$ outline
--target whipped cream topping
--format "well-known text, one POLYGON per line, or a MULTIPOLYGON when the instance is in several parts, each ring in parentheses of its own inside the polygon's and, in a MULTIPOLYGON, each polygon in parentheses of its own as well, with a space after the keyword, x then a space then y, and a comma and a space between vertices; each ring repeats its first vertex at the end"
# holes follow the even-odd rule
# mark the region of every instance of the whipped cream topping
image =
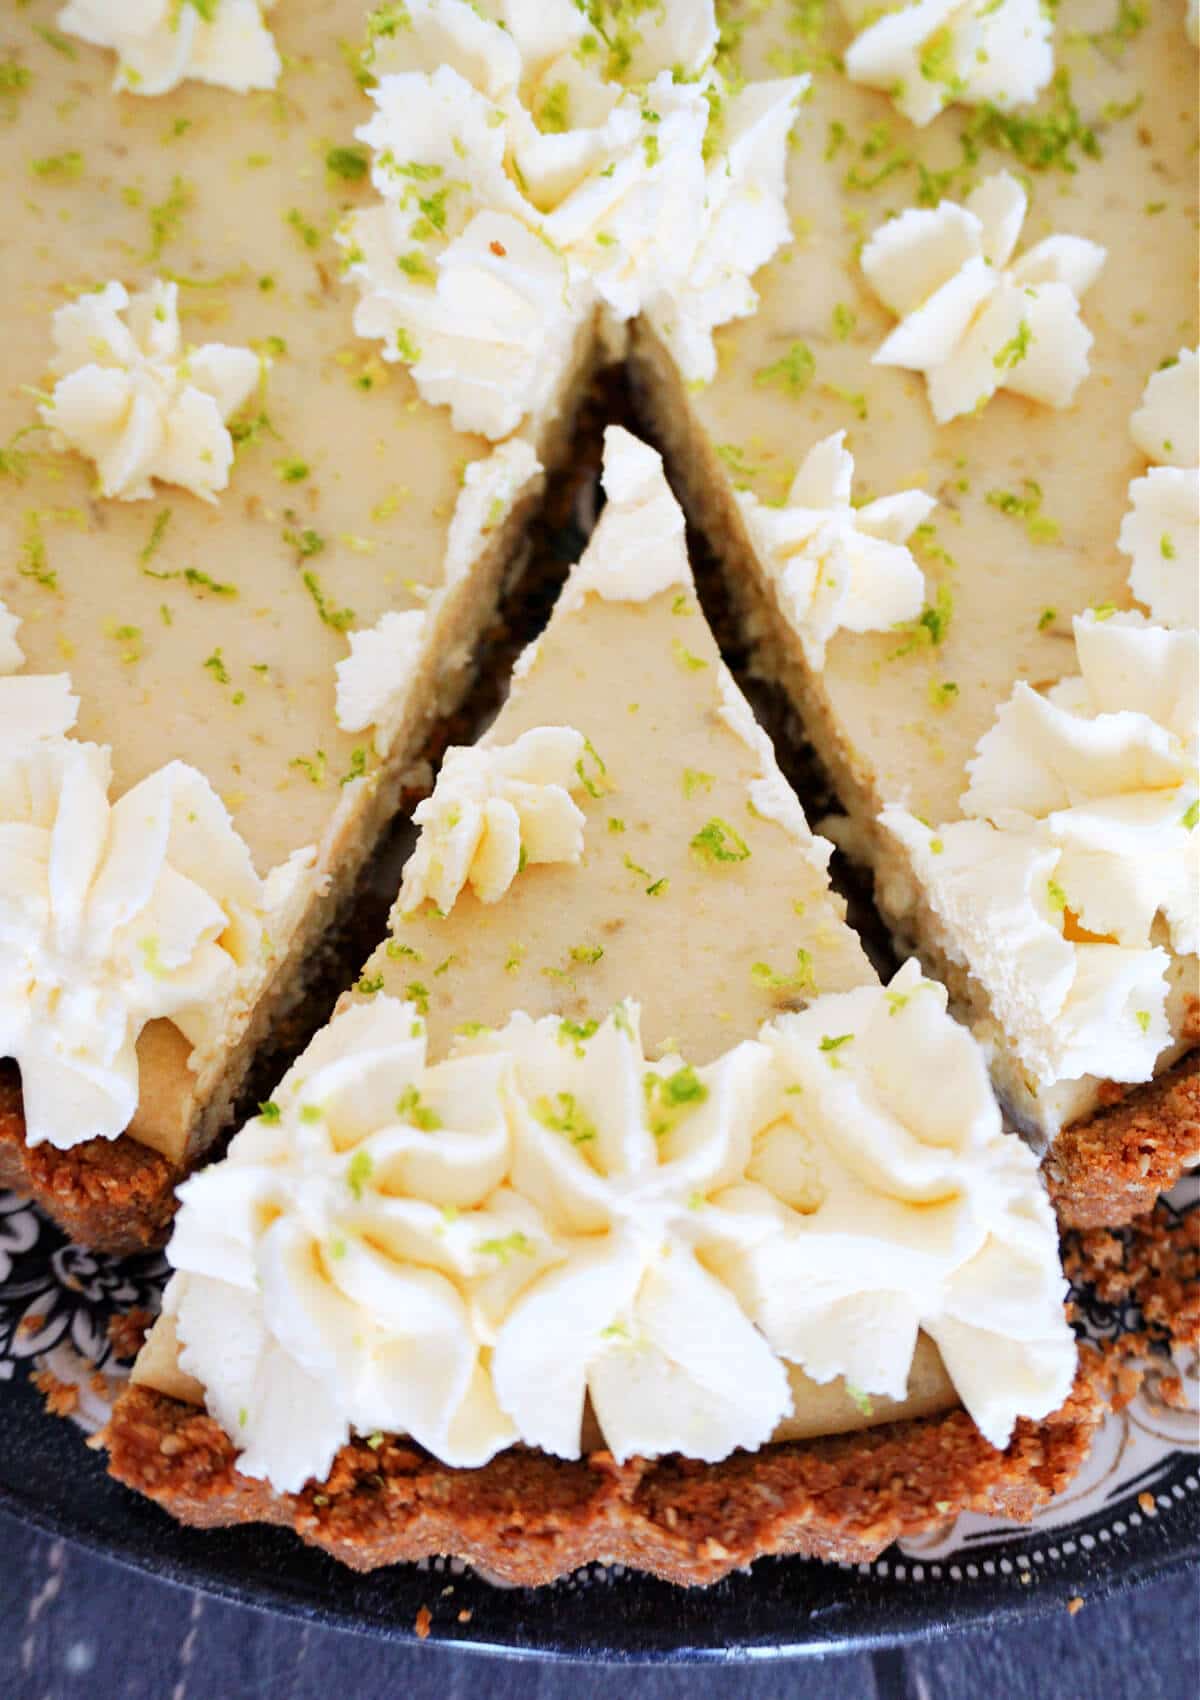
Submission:
POLYGON ((348 273, 361 290, 354 323, 359 335, 382 340, 384 358, 408 363, 423 398, 450 407, 455 427, 501 439, 551 406, 577 337, 599 305, 610 327, 645 313, 667 342, 687 379, 708 380, 715 373, 714 326, 752 312, 757 300, 749 278, 790 236, 784 201, 785 143, 806 78, 757 83, 731 93, 713 64, 718 35, 711 0, 639 10, 636 27, 606 44, 581 8, 562 0, 535 7, 504 0, 480 8, 461 0, 409 0, 403 28, 387 28, 386 9, 369 26, 375 114, 356 134, 373 149, 372 180, 382 204, 350 216, 339 233, 348 273))
POLYGON ((448 532, 444 572, 447 587, 464 579, 480 558, 490 535, 502 527, 518 500, 540 487, 543 470, 534 449, 522 438, 499 444, 466 467, 448 532))
POLYGON ((984 179, 961 206, 944 200, 934 209, 910 209, 879 227, 862 252, 862 268, 875 293, 900 321, 873 357, 875 363, 923 372, 934 417, 940 424, 983 406, 1001 388, 1055 408, 1068 406, 1089 369, 1088 354, 1093 338, 1080 317, 1080 301, 1103 267, 1107 251, 1087 239, 1063 235, 1047 237, 1010 265, 1028 205, 1024 188, 1005 171, 984 179))
POLYGON ((800 640, 810 667, 822 669, 828 642, 839 628, 859 632, 885 630, 920 613, 924 595, 924 577, 905 542, 937 504, 935 499, 918 490, 902 491, 855 508, 851 500, 854 462, 841 431, 822 440, 809 451, 782 506, 765 505, 752 492, 739 492, 738 499, 751 539, 772 582, 779 607, 800 640))
POLYGON ((666 480, 661 455, 622 427, 610 426, 605 429, 602 480, 606 501, 566 593, 572 605, 593 594, 610 601, 644 602, 673 587, 693 583, 686 545, 684 515, 666 480))
POLYGON ((155 480, 176 484, 211 502, 227 486, 234 446, 225 422, 247 401, 260 377, 259 359, 251 350, 215 343, 189 349, 181 345, 177 285, 156 280, 147 290, 130 296, 120 282, 111 282, 54 312, 55 354, 50 367, 57 380, 49 401, 38 408, 42 421, 52 430, 56 447, 75 450, 96 463, 101 494, 129 501, 153 497, 155 480))
POLYGON ((402 726, 410 698, 413 677, 424 648, 427 610, 386 611, 374 626, 349 633, 350 654, 336 664, 336 719, 340 728, 351 733, 373 728, 373 742, 376 755, 387 757, 402 726))
POLYGON ((69 0, 57 15, 58 28, 95 46, 116 50, 118 60, 113 89, 144 95, 158 95, 170 91, 189 78, 242 93, 275 87, 281 68, 280 57, 264 18, 276 0, 69 0))
POLYGON ((1200 624, 1200 364, 1196 351, 1182 349, 1174 363, 1152 374, 1130 426, 1134 441, 1154 465, 1129 486, 1131 506, 1122 524, 1117 545, 1132 561, 1128 582, 1136 598, 1149 609, 1153 620, 1171 626, 1193 628, 1200 624))
POLYGON ((778 824, 791 834, 812 866, 823 874, 827 869, 834 847, 829 840, 813 832, 797 795, 780 770, 771 740, 756 719, 746 698, 722 662, 718 679, 722 703, 718 713, 721 720, 757 757, 758 769, 749 786, 749 801, 753 812, 778 824))
POLYGON ((1055 1219, 1038 1177, 1037 1157, 1003 1130, 980 1050, 946 1012, 946 990, 922 979, 916 962, 908 962, 885 990, 874 985, 818 998, 803 1012, 782 1016, 762 1030, 779 1081, 770 1118, 756 1126, 746 1181, 718 1201, 728 1210, 774 1216, 778 1231, 758 1237, 749 1252, 718 1253, 716 1264, 777 1351, 820 1383, 841 1375, 858 1392, 903 1398, 919 1328, 935 1340, 957 1392, 983 1434, 997 1447, 1006 1445, 1018 1416, 1046 1415, 1061 1404, 1071 1387, 1076 1353, 1063 1308, 1067 1288, 1060 1271, 1055 1219))
MULTIPOLYGON (((845 71, 851 79, 890 94, 899 110, 916 125, 926 125, 949 104, 991 104, 1004 111, 1034 101, 1053 75, 1053 18, 1037 0, 911 0, 887 10, 859 32, 844 54, 845 71)), ((844 4, 853 26, 870 8, 844 4)))
POLYGON ((447 914, 467 884, 482 903, 496 903, 526 865, 555 862, 577 863, 582 858, 585 817, 571 795, 586 789, 584 762, 590 750, 582 733, 565 726, 541 726, 527 731, 509 745, 479 745, 447 749, 433 792, 413 813, 421 834, 405 869, 399 899, 400 913, 412 913, 428 900, 447 914))
POLYGON ((977 749, 962 806, 967 819, 931 828, 901 808, 886 808, 881 822, 907 847, 928 904, 945 929, 947 951, 983 987, 998 1026, 1034 1090, 1086 1076, 1128 1082, 1150 1079, 1159 1056, 1173 1041, 1167 1006, 1170 960, 1197 952, 1200 887, 1197 767, 1198 664, 1196 632, 1173 632, 1149 624, 1138 614, 1088 615, 1074 621, 1080 673, 1041 693, 1020 682, 977 749))
POLYGON ((20 620, 0 602, 0 763, 42 740, 63 736, 75 723, 79 699, 73 695, 69 675, 21 675, 18 670, 24 665, 24 656, 17 638, 20 620))
POLYGON ((616 1458, 676 1451, 709 1461, 764 1444, 791 1407, 785 1357, 821 1381, 845 1373, 860 1393, 904 1394, 918 1326, 934 1335, 967 1407, 993 1444, 1005 1445, 1017 1415, 1044 1416, 1065 1398, 1075 1368, 1054 1224, 1031 1154, 1003 1131, 976 1048, 911 963, 892 984, 819 999, 703 1068, 643 1056, 636 1005, 625 1003, 599 1024, 513 1016, 503 1029, 459 1041, 446 1062, 428 1064, 423 1024, 411 1006, 381 995, 343 1009, 291 1069, 267 1110, 234 1138, 227 1157, 185 1182, 168 1256, 175 1270, 164 1301, 180 1340, 180 1367, 203 1383, 207 1405, 239 1447, 239 1470, 289 1492, 324 1476, 351 1431, 407 1433, 449 1464, 473 1468, 516 1441, 565 1457, 580 1456, 585 1398, 616 1458))

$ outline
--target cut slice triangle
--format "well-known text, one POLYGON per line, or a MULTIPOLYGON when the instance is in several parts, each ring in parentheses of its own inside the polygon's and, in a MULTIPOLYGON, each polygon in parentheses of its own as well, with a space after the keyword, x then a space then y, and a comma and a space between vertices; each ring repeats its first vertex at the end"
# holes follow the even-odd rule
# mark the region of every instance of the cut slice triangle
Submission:
MULTIPOLYGON (((480 747, 508 747, 540 729, 568 725, 587 742, 566 773, 582 820, 582 859, 528 866, 513 877, 498 901, 483 902, 470 884, 446 902, 468 809, 425 804, 425 836, 413 863, 443 863, 423 885, 431 894, 413 913, 403 913, 419 887, 411 864, 393 917, 392 936, 369 963, 363 981, 426 1008, 431 1055, 442 1056, 463 1022, 502 1023, 514 1009, 583 1021, 600 1018, 625 996, 637 996, 646 1050, 678 1049, 695 1063, 707 1063, 781 1009, 801 1007, 818 991, 843 991, 875 977, 826 875, 831 846, 810 831, 801 806, 778 768, 771 746, 729 673, 696 598, 680 510, 668 488, 657 453, 618 427, 606 434, 606 505, 585 555, 572 573, 545 631, 518 661, 509 697, 480 747)), ((470 797, 471 779, 452 785, 453 754, 439 785, 470 797)), ((476 855, 486 862, 492 834, 476 855)))
MULTIPOLYGON (((945 1015, 945 995, 908 968, 883 991, 826 878, 828 856, 723 662, 695 598, 681 519, 655 452, 614 428, 606 439, 606 509, 542 636, 519 659, 508 701, 480 745, 446 754, 385 940, 353 990, 225 1160, 187 1184, 171 1257, 178 1273, 109 1430, 114 1472, 181 1512, 187 1492, 142 1469, 134 1437, 173 1416, 155 1397, 210 1405, 245 1462, 228 1476, 231 1520, 260 1517, 238 1484, 259 1474, 284 1496, 323 1476, 351 1432, 411 1435, 447 1466, 490 1470, 506 1456, 685 1456, 709 1461, 914 1418, 965 1424, 984 1473, 1009 1466, 955 1407, 960 1396, 1000 1447, 1019 1412, 1044 1417, 1064 1404, 1074 1370, 1053 1223, 1030 1153, 1004 1135, 974 1042, 945 1015)), ((373 1552, 416 1557, 410 1537, 391 1530, 373 1552)), ((475 1551, 442 1530, 422 1550, 475 1551)), ((800 1536, 786 1550, 825 1550, 800 1536)))

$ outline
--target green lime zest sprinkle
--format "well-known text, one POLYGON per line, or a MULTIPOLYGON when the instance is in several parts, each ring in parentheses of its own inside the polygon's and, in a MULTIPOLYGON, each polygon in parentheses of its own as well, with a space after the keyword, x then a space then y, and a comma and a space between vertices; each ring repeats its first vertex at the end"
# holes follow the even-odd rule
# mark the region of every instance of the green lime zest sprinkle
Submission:
POLYGON ((507 1266, 513 1255, 535 1256, 535 1249, 528 1236, 518 1230, 502 1238, 495 1238, 481 1242, 475 1247, 476 1251, 482 1254, 496 1257, 502 1266, 507 1266))
POLYGON ((227 685, 230 681, 230 676, 222 656, 222 649, 219 645, 202 664, 205 669, 209 671, 217 682, 222 685, 227 685))
POLYGON ((558 1043, 571 1046, 577 1058, 584 1055, 584 1046, 598 1030, 599 1022, 592 1018, 580 1022, 565 1017, 560 1023, 557 1034, 558 1043))
POLYGON ((410 1084, 401 1094, 396 1103, 396 1113, 404 1121, 422 1131, 438 1131, 444 1125, 439 1114, 423 1103, 419 1090, 410 1084))
POLYGON ((690 840, 690 849, 699 859, 711 863, 733 863, 742 862, 750 858, 751 852, 745 841, 729 823, 720 817, 712 817, 690 840))
POLYGON ((353 146, 336 146, 329 149, 325 158, 326 166, 330 173, 348 182, 360 181, 366 177, 368 169, 368 162, 365 149, 353 146))
POLYGON ((710 1090, 700 1079, 694 1067, 685 1063, 668 1075, 649 1070, 643 1077, 643 1089, 650 1130, 655 1139, 663 1137, 672 1131, 686 1112, 706 1101, 710 1090))
POLYGON ((831 1067, 836 1068, 841 1067, 839 1051, 854 1039, 854 1033, 847 1033, 835 1036, 824 1035, 819 1042, 819 1051, 825 1055, 831 1067))
POLYGON ((867 1394, 850 1382, 846 1380, 845 1387, 848 1395, 861 1413, 866 1416, 871 1416, 873 1412, 873 1404, 871 1399, 867 1394))
POLYGON ((672 641, 671 649, 673 656, 687 671, 699 671, 707 668, 709 664, 707 660, 697 656, 686 648, 678 638, 672 641))
POLYGON ((573 1144, 578 1145, 593 1141, 598 1134, 595 1125, 582 1109, 573 1093, 563 1091, 555 1094, 553 1101, 547 1096, 538 1097, 533 1106, 533 1112, 536 1120, 548 1129, 568 1136, 573 1144))
POLYGON ((780 974, 764 962, 757 962, 752 965, 750 972, 752 982, 761 990, 798 992, 805 990, 816 992, 815 974, 810 953, 802 947, 796 951, 797 969, 793 974, 780 974))
POLYGON ((584 745, 584 752, 576 763, 574 770, 581 784, 589 796, 595 799, 601 797, 614 788, 608 778, 607 766, 590 741, 585 738, 584 745), (591 772, 585 764, 590 761, 591 772))
POLYGON ((776 386, 793 398, 798 397, 808 388, 815 374, 816 362, 812 351, 805 342, 798 340, 791 343, 786 353, 778 360, 757 370, 754 374, 754 384, 759 387, 776 386))
POLYGON ((358 1201, 362 1199, 365 1185, 371 1178, 374 1171, 374 1164, 369 1152, 364 1149, 355 1151, 346 1169, 345 1175, 346 1183, 353 1197, 358 1201))
POLYGON ((1006 371, 1014 368, 1027 357, 1034 338, 1031 328, 1027 320, 1021 319, 1014 335, 998 351, 993 358, 993 366, 998 371, 1006 371))

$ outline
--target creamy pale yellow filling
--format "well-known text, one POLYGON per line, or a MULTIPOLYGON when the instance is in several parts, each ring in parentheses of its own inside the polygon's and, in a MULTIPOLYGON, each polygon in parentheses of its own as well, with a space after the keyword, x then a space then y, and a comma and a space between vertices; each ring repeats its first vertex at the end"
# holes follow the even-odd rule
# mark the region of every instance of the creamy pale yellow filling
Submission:
POLYGON ((534 726, 570 722, 592 745, 583 765, 590 789, 576 795, 586 820, 582 863, 531 866, 517 876, 499 904, 485 905, 466 889, 443 919, 428 905, 409 918, 395 916, 392 937, 374 953, 361 981, 426 1006, 433 1055, 443 1052, 456 1027, 465 1022, 503 1023, 514 1008, 581 1021, 597 1018, 626 995, 643 1005, 643 1034, 650 1051, 676 1044, 693 1063, 708 1062, 776 1010, 821 991, 845 990, 872 977, 859 941, 843 920, 843 905, 802 843, 779 823, 753 813, 749 786, 764 771, 760 756, 721 718, 723 663, 690 586, 677 585, 644 603, 607 602, 590 595, 581 608, 558 610, 488 737, 504 745, 534 726))

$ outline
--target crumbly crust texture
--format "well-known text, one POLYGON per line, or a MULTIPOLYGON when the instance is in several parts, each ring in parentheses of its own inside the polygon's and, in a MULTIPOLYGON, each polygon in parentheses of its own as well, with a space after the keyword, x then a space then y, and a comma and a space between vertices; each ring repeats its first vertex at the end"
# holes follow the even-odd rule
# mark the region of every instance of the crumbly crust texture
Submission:
POLYGON ((870 1560, 896 1538, 932 1532, 961 1511, 972 1510, 1026 1522, 1070 1481, 1086 1456, 1103 1411, 1108 1372, 1095 1354, 1085 1350, 1073 1392, 1061 1410, 1040 1424, 1022 1420, 1005 1452, 992 1449, 963 1410, 822 1440, 773 1446, 710 1466, 675 1457, 619 1464, 605 1451, 571 1462, 515 1448, 476 1470, 451 1469, 403 1439, 354 1440, 339 1451, 327 1480, 289 1496, 237 1473, 235 1447, 214 1419, 196 1408, 136 1384, 123 1390, 99 1442, 108 1448, 110 1473, 189 1525, 205 1528, 262 1522, 287 1528, 357 1571, 438 1555, 459 1556, 506 1583, 544 1585, 592 1562, 620 1563, 682 1585, 707 1585, 761 1556, 786 1554, 849 1562, 870 1560))
POLYGON ((1193 1051, 1170 1071, 1060 1133, 1042 1165, 1050 1195, 1064 1228, 1114 1227, 1152 1209, 1158 1195, 1173 1186, 1185 1169, 1200 1158, 1200 1051, 1193 1051))
POLYGON ((182 1173, 162 1155, 124 1135, 114 1141, 96 1138, 64 1151, 48 1145, 31 1148, 25 1144, 20 1087, 15 1066, 0 1071, 0 1186, 31 1197, 73 1241, 120 1255, 135 1255, 164 1242, 175 1210, 174 1188, 182 1173))

